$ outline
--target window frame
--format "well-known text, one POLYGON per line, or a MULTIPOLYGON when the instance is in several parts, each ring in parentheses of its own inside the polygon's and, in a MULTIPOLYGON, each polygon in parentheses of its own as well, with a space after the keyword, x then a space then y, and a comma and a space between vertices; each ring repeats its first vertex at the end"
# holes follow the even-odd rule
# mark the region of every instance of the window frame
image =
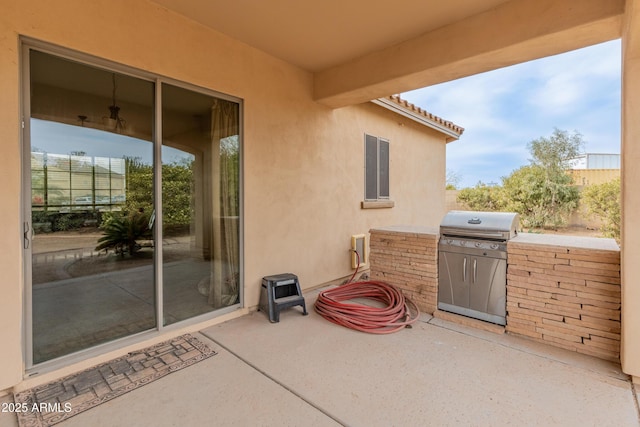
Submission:
POLYGON ((375 136, 371 134, 365 133, 364 138, 364 200, 362 203, 362 208, 380 208, 393 207, 394 203, 390 196, 390 140, 386 138, 375 136))

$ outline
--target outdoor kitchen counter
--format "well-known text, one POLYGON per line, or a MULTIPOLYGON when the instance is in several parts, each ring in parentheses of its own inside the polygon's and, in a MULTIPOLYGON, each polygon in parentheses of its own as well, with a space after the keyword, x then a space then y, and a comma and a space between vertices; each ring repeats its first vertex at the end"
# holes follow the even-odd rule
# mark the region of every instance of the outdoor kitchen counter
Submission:
POLYGON ((539 245, 546 246, 559 246, 568 248, 609 251, 619 252, 619 247, 614 239, 579 236, 527 233, 521 233, 511 239, 511 243, 539 245))
MULTIPOLYGON (((547 344, 613 361, 619 361, 621 305, 620 286, 620 250, 614 239, 523 233, 507 241, 506 332, 529 337, 547 344)), ((422 312, 433 314, 437 309, 438 279, 438 249, 439 229, 433 227, 391 226, 370 229, 370 274, 372 279, 385 281, 398 287, 419 306, 422 312)))
POLYGON ((526 233, 507 241, 507 332, 527 336, 552 345, 614 361, 620 360, 620 319, 621 315, 620 276, 620 250, 614 239, 526 233))
POLYGON ((431 235, 437 239, 439 235, 439 228, 437 227, 420 226, 408 225, 395 225, 391 226, 378 227, 369 231, 372 233, 389 233, 408 234, 412 234, 431 235))

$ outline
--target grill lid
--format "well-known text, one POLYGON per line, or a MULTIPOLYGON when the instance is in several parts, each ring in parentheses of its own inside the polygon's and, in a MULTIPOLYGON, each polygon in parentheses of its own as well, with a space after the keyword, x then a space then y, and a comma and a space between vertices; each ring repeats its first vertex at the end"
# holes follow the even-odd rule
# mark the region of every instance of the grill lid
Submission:
POLYGON ((519 223, 519 214, 510 212, 491 212, 469 211, 451 211, 446 214, 441 223, 440 228, 441 234, 446 235, 464 236, 473 237, 507 240, 516 236, 519 223))

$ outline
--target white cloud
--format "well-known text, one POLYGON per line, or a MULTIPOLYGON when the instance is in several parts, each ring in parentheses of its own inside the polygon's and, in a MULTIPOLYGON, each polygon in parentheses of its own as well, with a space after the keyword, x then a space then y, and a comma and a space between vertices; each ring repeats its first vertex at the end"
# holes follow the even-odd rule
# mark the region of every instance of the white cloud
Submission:
POLYGON ((479 180, 486 182, 495 181, 528 162, 529 154, 525 145, 531 140, 550 135, 555 127, 572 132, 579 131, 587 142, 586 151, 591 152, 620 152, 620 41, 613 41, 560 55, 529 62, 402 94, 403 98, 466 129, 461 139, 447 145, 447 168, 461 175, 463 186, 474 185, 479 180))
POLYGON ((602 96, 603 85, 613 80, 619 81, 621 71, 620 50, 620 41, 614 41, 543 59, 529 63, 530 67, 522 71, 532 74, 539 83, 537 89, 529 91, 527 101, 548 115, 572 114, 582 106, 590 104, 590 100, 597 96, 602 96))

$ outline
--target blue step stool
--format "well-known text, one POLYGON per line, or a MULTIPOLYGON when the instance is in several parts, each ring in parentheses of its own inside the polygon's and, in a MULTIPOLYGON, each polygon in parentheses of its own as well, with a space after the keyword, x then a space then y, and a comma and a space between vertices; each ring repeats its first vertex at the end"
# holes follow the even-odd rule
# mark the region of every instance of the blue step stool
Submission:
POLYGON ((290 273, 276 275, 263 277, 259 305, 259 310, 267 313, 271 323, 275 323, 279 322, 279 315, 281 310, 296 306, 302 306, 303 311, 302 315, 307 315, 305 300, 302 294, 297 276, 290 273))

